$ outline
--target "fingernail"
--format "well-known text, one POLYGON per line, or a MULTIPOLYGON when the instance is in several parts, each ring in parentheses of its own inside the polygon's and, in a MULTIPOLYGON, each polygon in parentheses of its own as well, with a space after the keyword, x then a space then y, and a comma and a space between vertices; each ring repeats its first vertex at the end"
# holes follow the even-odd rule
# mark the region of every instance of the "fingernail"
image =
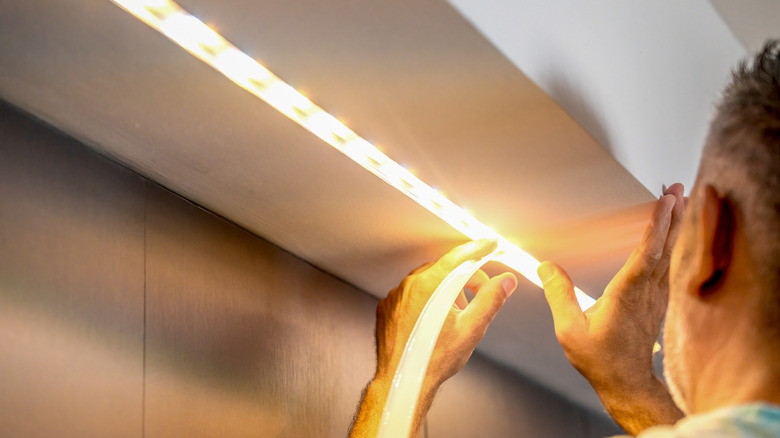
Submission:
POLYGON ((501 285, 507 297, 511 296, 516 288, 517 284, 517 282, 515 278, 511 276, 510 276, 506 278, 505 278, 501 281, 501 285))
POLYGON ((555 274, 554 269, 551 264, 547 263, 543 263, 538 267, 537 272, 539 276, 543 283, 545 283, 552 278, 555 274))

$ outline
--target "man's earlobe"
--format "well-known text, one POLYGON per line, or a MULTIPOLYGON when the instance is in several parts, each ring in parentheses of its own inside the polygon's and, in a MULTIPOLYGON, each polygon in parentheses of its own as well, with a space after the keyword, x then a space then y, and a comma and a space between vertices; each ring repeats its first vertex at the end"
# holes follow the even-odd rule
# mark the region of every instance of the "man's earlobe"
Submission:
POLYGON ((713 186, 707 185, 704 190, 700 221, 701 231, 698 251, 701 262, 697 279, 699 295, 708 295, 716 291, 727 273, 732 259, 735 234, 735 219, 734 210, 728 199, 719 195, 713 186))

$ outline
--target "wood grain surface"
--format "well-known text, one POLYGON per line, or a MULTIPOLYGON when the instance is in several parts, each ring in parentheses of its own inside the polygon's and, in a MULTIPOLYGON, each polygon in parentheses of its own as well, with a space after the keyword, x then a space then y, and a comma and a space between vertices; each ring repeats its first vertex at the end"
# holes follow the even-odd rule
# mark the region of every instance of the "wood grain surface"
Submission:
POLYGON ((138 437, 142 435, 144 276, 144 179, 94 153, 74 141, 45 128, 0 102, 0 437, 138 437))
MULTIPOLYGON (((375 298, 101 156, 0 101, 0 437, 344 437, 362 389, 372 375, 375 364, 373 339, 375 298)), ((476 353, 469 364, 443 388, 429 417, 425 436, 440 438, 488 436, 555 436, 594 437, 618 431, 598 414, 586 410, 476 353)))

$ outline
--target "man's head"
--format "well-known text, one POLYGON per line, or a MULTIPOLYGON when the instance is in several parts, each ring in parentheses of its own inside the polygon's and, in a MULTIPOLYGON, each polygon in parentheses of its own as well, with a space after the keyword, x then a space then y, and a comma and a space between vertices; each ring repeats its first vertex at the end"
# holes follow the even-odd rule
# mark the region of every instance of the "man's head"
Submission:
MULTIPOLYGON (((685 219, 672 261, 670 299, 665 330, 666 355, 664 366, 675 399, 684 410, 702 411, 702 388, 698 387, 704 375, 707 379, 724 359, 719 355, 737 348, 752 348, 757 359, 766 358, 780 350, 780 41, 772 41, 751 62, 743 62, 735 71, 731 82, 724 91, 705 144, 696 183, 692 191, 685 219)), ((751 359, 738 357, 734 361, 751 359)))

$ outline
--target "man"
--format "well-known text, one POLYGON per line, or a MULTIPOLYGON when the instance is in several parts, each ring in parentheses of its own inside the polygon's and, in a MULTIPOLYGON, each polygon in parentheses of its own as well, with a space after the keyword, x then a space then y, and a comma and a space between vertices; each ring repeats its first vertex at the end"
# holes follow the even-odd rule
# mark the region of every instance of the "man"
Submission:
MULTIPOLYGON (((675 183, 657 202, 643 240, 592 308, 583 314, 576 303, 571 280, 561 267, 546 261, 538 269, 553 316, 556 334, 569 360, 591 383, 610 414, 628 433, 645 438, 701 436, 714 437, 780 437, 780 41, 770 41, 750 64, 740 64, 725 91, 706 141, 695 185, 687 202, 681 185, 675 183), (669 389, 654 375, 651 351, 666 313, 664 372, 669 389)), ((456 248, 434 264, 420 267, 379 303, 377 311, 377 373, 366 390, 350 436, 375 436, 388 389, 405 343, 420 311, 441 280, 461 262, 486 255, 496 247, 494 242, 478 241, 456 248)), ((413 437, 417 434, 438 387, 464 365, 494 316, 516 286, 517 279, 509 272, 490 279, 481 271, 467 285, 477 292, 470 304, 461 296, 447 318, 436 346, 417 408, 413 437)))

